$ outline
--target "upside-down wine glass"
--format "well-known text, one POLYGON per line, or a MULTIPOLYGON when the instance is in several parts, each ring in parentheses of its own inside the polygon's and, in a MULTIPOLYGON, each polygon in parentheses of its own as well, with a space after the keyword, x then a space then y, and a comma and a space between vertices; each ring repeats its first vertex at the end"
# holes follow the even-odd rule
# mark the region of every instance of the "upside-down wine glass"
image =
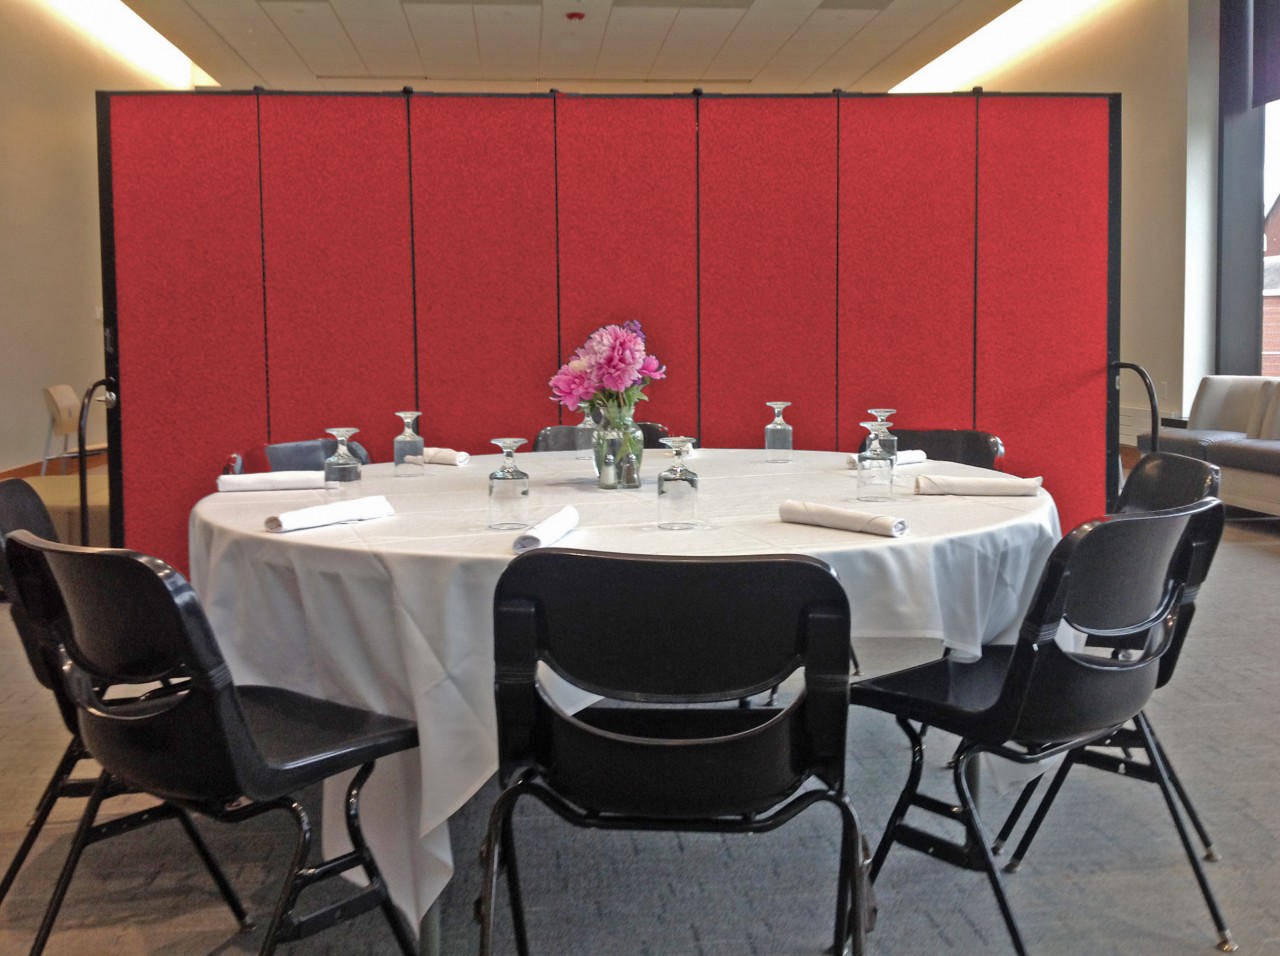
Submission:
POLYGON ((403 421, 404 431, 394 439, 393 448, 394 474, 398 477, 409 477, 422 476, 425 471, 425 462, 423 458, 425 445, 424 440, 416 431, 414 426, 421 413, 417 411, 404 411, 394 413, 403 421))
POLYGON ((522 438, 497 438, 490 441, 500 447, 503 453, 501 467, 489 475, 489 507, 490 517, 489 528, 497 530, 519 530, 528 527, 529 475, 515 467, 514 450, 527 441, 522 438))
POLYGON ((333 436, 337 441, 335 453, 324 460, 324 480, 326 489, 335 491, 345 487, 354 487, 348 483, 358 482, 361 477, 361 462, 349 451, 348 440, 360 430, 356 428, 343 427, 326 429, 327 433, 333 436))
POLYGON ((892 484, 896 461, 896 437, 888 435, 891 424, 881 418, 875 422, 865 422, 861 425, 870 431, 871 435, 864 451, 857 455, 857 499, 867 501, 886 501, 892 498, 892 484))
POLYGON ((790 402, 769 402, 765 403, 774 410, 774 419, 765 427, 766 462, 787 463, 792 462, 792 426, 784 421, 782 415, 785 408, 789 407, 790 402))
POLYGON ((661 442, 672 449, 674 458, 670 467, 659 474, 657 482, 658 504, 658 527, 670 530, 688 530, 696 527, 698 476, 685 466, 684 457, 696 439, 690 437, 661 437, 661 442))

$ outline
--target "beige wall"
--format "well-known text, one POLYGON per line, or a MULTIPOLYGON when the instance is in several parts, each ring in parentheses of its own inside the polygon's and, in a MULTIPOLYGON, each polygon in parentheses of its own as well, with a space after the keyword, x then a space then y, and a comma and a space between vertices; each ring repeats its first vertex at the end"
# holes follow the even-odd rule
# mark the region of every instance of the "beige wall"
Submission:
MULTIPOLYGON (((1120 92, 1122 99, 1121 359, 1143 365, 1155 380, 1164 412, 1188 410, 1199 378, 1212 371, 1217 119, 1217 1, 1213 0, 1119 0, 1062 40, 1022 60, 974 80, 990 91, 1120 92)), ((1136 376, 1122 376, 1122 404, 1146 408, 1144 393, 1136 376)))
MULTIPOLYGON (((40 459, 48 421, 39 389, 49 384, 68 383, 79 393, 103 375, 95 94, 98 89, 150 89, 160 84, 127 66, 31 0, 0 1, 0 472, 40 459)), ((105 439, 101 408, 92 419, 91 440, 105 439)))

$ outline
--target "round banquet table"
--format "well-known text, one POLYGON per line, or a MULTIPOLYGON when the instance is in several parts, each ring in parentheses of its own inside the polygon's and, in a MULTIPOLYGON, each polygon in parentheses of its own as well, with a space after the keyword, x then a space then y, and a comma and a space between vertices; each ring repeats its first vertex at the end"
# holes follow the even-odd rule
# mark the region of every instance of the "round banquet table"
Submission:
MULTIPOLYGON (((265 531, 266 517, 334 500, 325 490, 217 493, 197 502, 190 519, 190 574, 237 684, 268 684, 417 720, 420 749, 381 760, 362 797, 364 829, 398 906, 421 920, 453 872, 447 820, 495 772, 497 764, 493 699, 492 598, 497 579, 512 557, 516 533, 487 530, 487 476, 501 458, 490 454, 456 467, 429 464, 423 477, 393 477, 391 465, 366 465, 357 495, 386 495, 397 513, 390 517, 279 534, 265 531)), ((644 554, 728 555, 804 552, 833 566, 850 597, 852 643, 868 637, 931 637, 961 656, 978 657, 984 644, 1012 640, 1049 552, 1060 536, 1056 508, 1047 492, 1025 497, 917 496, 911 493, 914 473, 991 476, 991 472, 945 461, 901 467, 891 502, 855 501, 856 481, 844 453, 797 451, 791 464, 767 463, 763 451, 697 449, 687 463, 699 476, 698 529, 671 532, 656 526, 656 475, 671 462, 667 450, 646 451, 639 490, 598 490, 590 463, 569 452, 517 454, 517 464, 531 476, 531 518, 535 522, 572 503, 581 523, 556 546, 644 554), (779 521, 778 506, 787 497, 904 518, 911 530, 898 539, 779 521)), ((341 821, 341 787, 326 786, 325 820, 341 821)), ((339 825, 323 827, 327 850, 345 843, 345 830, 339 825)))

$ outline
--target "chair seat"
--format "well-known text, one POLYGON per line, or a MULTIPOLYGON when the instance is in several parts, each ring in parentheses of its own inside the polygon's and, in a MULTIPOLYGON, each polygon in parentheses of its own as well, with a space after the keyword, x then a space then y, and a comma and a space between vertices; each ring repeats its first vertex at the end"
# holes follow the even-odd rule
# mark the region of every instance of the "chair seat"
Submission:
POLYGON ((237 687, 245 716, 266 767, 252 783, 259 792, 245 794, 259 801, 272 800, 340 772, 417 745, 417 728, 413 721, 327 701, 285 689, 254 685, 237 687))
MULTIPOLYGON (((908 719, 920 721, 969 739, 984 740, 983 727, 989 720, 984 712, 994 705, 1002 690, 1014 648, 1011 644, 984 647, 982 657, 973 662, 963 662, 949 656, 900 671, 856 682, 850 685, 850 703, 890 712, 908 719)), ((1000 743, 1002 739, 985 742, 1000 743)))

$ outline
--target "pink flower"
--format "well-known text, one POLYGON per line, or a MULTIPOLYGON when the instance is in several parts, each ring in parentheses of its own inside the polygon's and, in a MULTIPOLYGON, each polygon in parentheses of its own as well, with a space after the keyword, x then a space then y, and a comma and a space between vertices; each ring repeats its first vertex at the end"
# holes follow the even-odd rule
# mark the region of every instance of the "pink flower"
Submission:
POLYGON ((624 401, 633 406, 638 398, 644 398, 640 390, 652 380, 664 378, 667 371, 656 358, 647 354, 644 335, 638 322, 631 320, 622 325, 606 325, 594 332, 569 362, 562 366, 549 382, 555 400, 573 410, 590 401, 624 401))
POLYGON ((661 365, 656 357, 647 355, 641 365, 640 370, 641 375, 654 380, 665 379, 666 371, 665 366, 661 365))
POLYGON ((604 388, 620 392, 639 381, 641 377, 640 368, 645 358, 644 340, 633 331, 616 325, 602 327, 591 336, 584 347, 584 351, 592 362, 597 376, 604 388))
POLYGON ((575 358, 561 368, 549 382, 554 394, 555 399, 570 409, 576 409, 581 404, 590 400, 599 387, 599 383, 592 375, 587 361, 579 350, 575 358))

